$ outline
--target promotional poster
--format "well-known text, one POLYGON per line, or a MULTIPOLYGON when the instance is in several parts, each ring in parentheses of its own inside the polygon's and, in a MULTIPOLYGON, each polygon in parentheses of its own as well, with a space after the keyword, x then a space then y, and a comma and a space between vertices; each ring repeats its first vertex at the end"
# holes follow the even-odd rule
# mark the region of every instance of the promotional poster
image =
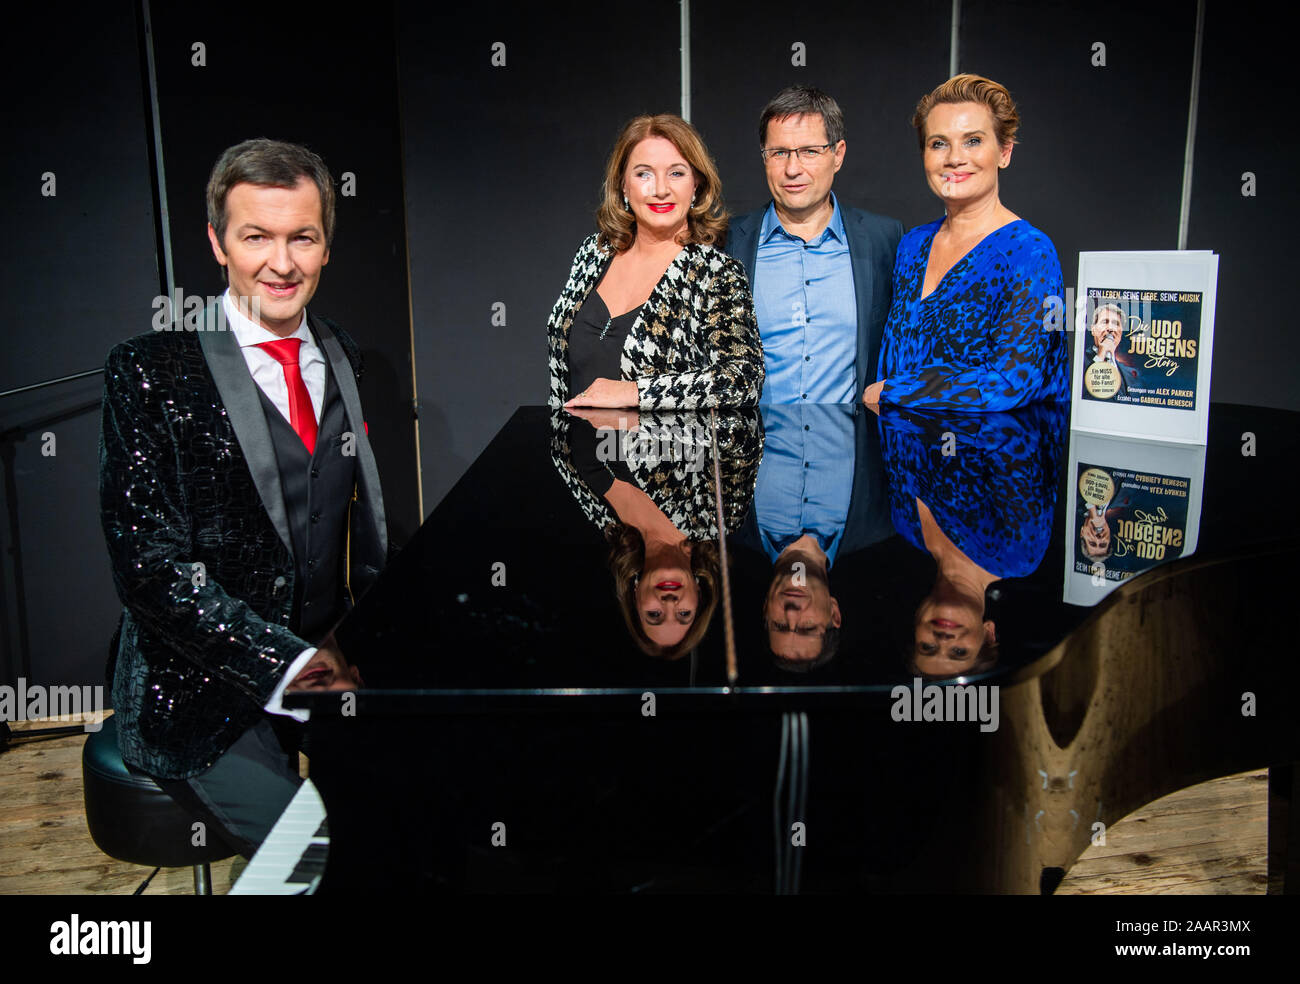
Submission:
POLYGON ((1084 399, 1192 411, 1196 408, 1198 356, 1203 295, 1196 291, 1163 291, 1089 287, 1087 291, 1088 333, 1084 340, 1085 358, 1081 367, 1084 399))
POLYGON ((1112 581, 1122 581, 1156 564, 1181 557, 1186 541, 1186 522, 1190 480, 1186 477, 1151 474, 1128 469, 1107 468, 1080 462, 1077 466, 1076 501, 1074 526, 1076 531, 1074 570, 1078 573, 1096 574, 1112 581))
POLYGON ((1218 256, 1210 251, 1151 251, 1143 252, 1080 252, 1076 310, 1071 429, 1159 440, 1204 444, 1207 433, 1218 256))
POLYGON ((1095 605, 1126 581, 1145 570, 1192 555, 1198 538, 1205 455, 1204 447, 1145 441, 1072 432, 1066 491, 1071 510, 1065 528, 1065 584, 1063 601, 1086 606, 1095 605))

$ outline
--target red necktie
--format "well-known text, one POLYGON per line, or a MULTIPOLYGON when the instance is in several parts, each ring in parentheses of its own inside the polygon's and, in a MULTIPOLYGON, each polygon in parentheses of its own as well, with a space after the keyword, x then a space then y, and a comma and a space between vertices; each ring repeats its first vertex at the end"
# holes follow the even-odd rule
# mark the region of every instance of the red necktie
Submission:
POLYGON ((317 423, 312 402, 302 377, 299 362, 299 350, 302 342, 302 338, 287 338, 282 340, 260 343, 256 346, 267 351, 281 364, 288 389, 291 425, 302 440, 309 453, 313 454, 317 435, 317 423))

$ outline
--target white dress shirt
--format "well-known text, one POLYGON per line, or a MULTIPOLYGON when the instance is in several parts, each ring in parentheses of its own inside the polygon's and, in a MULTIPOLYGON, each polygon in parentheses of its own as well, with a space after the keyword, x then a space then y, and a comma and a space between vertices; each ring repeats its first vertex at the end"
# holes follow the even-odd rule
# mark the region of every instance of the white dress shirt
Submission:
MULTIPOLYGON (((226 321, 239 344, 252 378, 288 421, 292 423, 288 388, 283 367, 268 351, 257 347, 259 343, 278 340, 282 337, 252 321, 240 312, 227 289, 222 300, 226 321)), ((286 337, 303 339, 299 352, 300 372, 311 399, 318 424, 322 413, 326 381, 326 360, 308 328, 304 309, 301 321, 294 333, 286 337)), ((302 652, 287 669, 265 708, 268 712, 290 716, 302 722, 309 720, 308 710, 283 708, 281 701, 286 688, 308 664, 317 651, 317 647, 310 647, 302 652)))
POLYGON ((292 422, 288 389, 282 365, 267 350, 257 347, 260 343, 279 340, 283 337, 302 339, 299 354, 299 364, 302 377, 311 398, 317 421, 320 422, 326 385, 326 359, 307 326, 305 311, 296 330, 290 336, 279 336, 249 319, 239 311, 227 290, 222 300, 227 322, 239 345, 253 379, 288 421, 292 422))

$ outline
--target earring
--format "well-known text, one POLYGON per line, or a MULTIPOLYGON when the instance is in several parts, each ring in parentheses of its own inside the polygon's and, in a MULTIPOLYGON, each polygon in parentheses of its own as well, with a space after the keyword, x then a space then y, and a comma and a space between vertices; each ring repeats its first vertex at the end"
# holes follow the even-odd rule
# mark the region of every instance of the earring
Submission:
POLYGON ((695 207, 697 198, 697 193, 694 193, 692 197, 691 203, 691 207, 695 207))
POLYGON ((623 193, 623 204, 626 211, 631 211, 630 204, 627 196, 623 193))

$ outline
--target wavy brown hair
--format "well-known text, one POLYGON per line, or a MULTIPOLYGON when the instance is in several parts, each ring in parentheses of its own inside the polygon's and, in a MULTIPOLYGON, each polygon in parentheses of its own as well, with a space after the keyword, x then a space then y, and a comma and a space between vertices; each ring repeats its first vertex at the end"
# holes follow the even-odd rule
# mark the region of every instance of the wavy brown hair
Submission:
POLYGON ((623 206, 622 184, 629 158, 634 147, 646 138, 659 137, 669 140, 683 156, 698 181, 695 204, 688 209, 687 228, 682 244, 701 244, 723 246, 729 220, 723 204, 720 178, 713 160, 699 134, 691 124, 674 114, 639 115, 624 125, 606 165, 603 199, 596 216, 602 246, 612 246, 616 252, 625 252, 635 240, 636 226, 634 215, 623 206))
POLYGON ((720 559, 716 540, 692 541, 691 570, 697 580, 700 600, 694 620, 682 640, 672 647, 661 646, 647 636, 638 614, 635 583, 644 566, 645 552, 644 540, 639 530, 627 524, 613 523, 606 529, 606 538, 610 546, 608 565, 614 579, 614 592, 629 632, 639 648, 648 655, 667 660, 675 660, 688 653, 698 645, 706 633, 715 611, 720 593, 720 559))
POLYGON ((996 139, 1001 148, 1015 143, 1020 121, 1016 106, 1008 90, 1002 85, 984 77, 968 73, 954 76, 920 99, 915 109, 911 122, 917 132, 920 149, 924 152, 926 135, 925 128, 928 116, 935 105, 971 102, 982 104, 988 108, 993 118, 996 139))

